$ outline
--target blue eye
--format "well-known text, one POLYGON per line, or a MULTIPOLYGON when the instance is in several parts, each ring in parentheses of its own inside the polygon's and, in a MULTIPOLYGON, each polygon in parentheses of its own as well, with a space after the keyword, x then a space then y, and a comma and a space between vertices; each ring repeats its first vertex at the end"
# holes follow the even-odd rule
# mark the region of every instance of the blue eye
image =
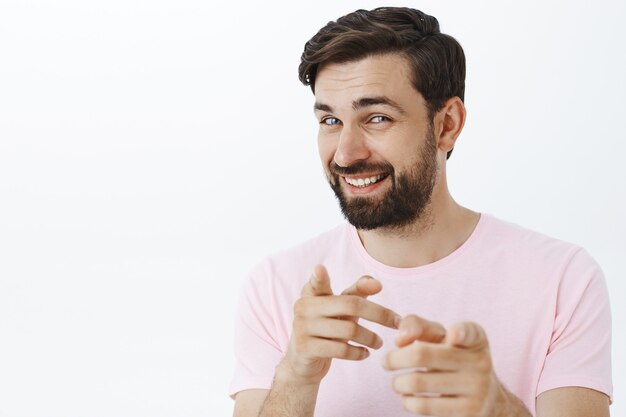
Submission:
POLYGON ((329 117, 325 118, 319 123, 330 126, 338 125, 342 122, 340 120, 334 117, 329 117))
POLYGON ((370 122, 375 123, 380 123, 388 121, 390 121, 390 119, 388 117, 380 115, 379 115, 372 117, 370 120, 370 122))

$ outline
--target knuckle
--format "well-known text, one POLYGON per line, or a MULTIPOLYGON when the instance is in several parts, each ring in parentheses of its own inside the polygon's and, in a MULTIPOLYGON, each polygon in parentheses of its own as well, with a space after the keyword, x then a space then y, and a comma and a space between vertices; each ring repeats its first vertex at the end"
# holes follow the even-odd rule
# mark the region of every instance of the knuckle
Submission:
POLYGON ((340 348, 339 349, 339 356, 342 358, 349 358, 350 356, 351 350, 349 345, 347 344, 342 344, 340 348))
POLYGON ((346 321, 346 334, 348 339, 353 340, 356 338, 359 332, 359 327, 357 323, 352 321, 346 321))
POLYGON ((411 392, 415 393, 420 392, 426 392, 427 390, 426 384, 424 379, 423 379, 419 373, 413 373, 408 381, 409 388, 411 392))
POLYGON ((385 323, 394 324, 395 320, 395 313, 388 309, 384 309, 382 314, 382 318, 385 323))
POLYGON ((294 334, 294 345, 295 347, 298 352, 305 351, 308 344, 308 338, 303 334, 297 333, 299 334, 294 334))
POLYGON ((347 300, 347 308, 350 314, 354 316, 357 316, 361 309, 363 300, 361 297, 355 296, 349 296, 347 300))
POLYGON ((483 354, 485 355, 480 355, 475 362, 476 369, 480 372, 485 374, 490 371, 491 371, 492 365, 490 358, 488 354, 483 354))
POLYGON ((302 298, 300 298, 295 301, 293 308, 294 317, 303 317, 306 311, 306 301, 302 298))
POLYGON ((307 335, 308 331, 307 323, 305 319, 301 317, 294 317, 292 325, 292 337, 297 339, 302 336, 307 335))
POLYGON ((412 344, 410 352, 411 353, 410 358, 411 365, 416 367, 423 366, 429 359, 429 355, 427 350, 421 343, 417 342, 412 344))
POLYGON ((424 379, 420 377, 419 373, 411 373, 413 374, 403 375, 395 378, 393 383, 393 387, 396 392, 401 393, 414 393, 425 392, 427 391, 426 386, 424 379))
POLYGON ((379 348, 385 343, 381 340, 383 339, 375 333, 367 330, 366 337, 369 343, 373 348, 376 344, 379 348))

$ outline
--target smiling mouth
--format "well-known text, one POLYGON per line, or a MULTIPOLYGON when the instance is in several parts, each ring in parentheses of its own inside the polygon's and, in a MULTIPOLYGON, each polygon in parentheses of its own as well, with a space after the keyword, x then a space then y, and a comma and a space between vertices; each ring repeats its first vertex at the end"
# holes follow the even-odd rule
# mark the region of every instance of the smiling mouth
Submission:
POLYGON ((383 179, 387 177, 387 175, 380 174, 375 176, 356 178, 343 177, 347 183, 355 187, 359 188, 363 188, 378 182, 383 179))

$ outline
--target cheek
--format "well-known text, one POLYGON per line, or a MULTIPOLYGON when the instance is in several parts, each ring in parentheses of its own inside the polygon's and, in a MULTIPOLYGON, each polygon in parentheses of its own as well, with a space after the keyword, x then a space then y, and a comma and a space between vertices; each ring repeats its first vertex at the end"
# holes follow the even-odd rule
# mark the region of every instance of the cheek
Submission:
POLYGON ((320 158, 325 170, 328 171, 328 166, 333 159, 336 149, 335 142, 326 137, 324 138, 318 136, 318 150, 320 158))

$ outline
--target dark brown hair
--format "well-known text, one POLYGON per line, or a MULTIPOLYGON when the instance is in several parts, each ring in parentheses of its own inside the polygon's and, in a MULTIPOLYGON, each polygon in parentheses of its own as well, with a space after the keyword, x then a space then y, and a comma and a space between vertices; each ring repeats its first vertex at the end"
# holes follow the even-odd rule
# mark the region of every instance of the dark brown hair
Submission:
MULTIPOLYGON (((315 92, 315 77, 321 66, 331 63, 343 63, 357 61, 369 56, 390 53, 397 53, 407 58, 411 66, 413 86, 425 99, 431 120, 449 98, 456 96, 464 101, 465 77, 465 57, 461 45, 451 36, 441 33, 437 19, 416 9, 400 7, 381 7, 370 11, 358 10, 329 23, 315 34, 305 45, 299 68, 299 79, 305 85, 310 85, 315 92)), ((447 153, 448 159, 453 150, 447 153)))

